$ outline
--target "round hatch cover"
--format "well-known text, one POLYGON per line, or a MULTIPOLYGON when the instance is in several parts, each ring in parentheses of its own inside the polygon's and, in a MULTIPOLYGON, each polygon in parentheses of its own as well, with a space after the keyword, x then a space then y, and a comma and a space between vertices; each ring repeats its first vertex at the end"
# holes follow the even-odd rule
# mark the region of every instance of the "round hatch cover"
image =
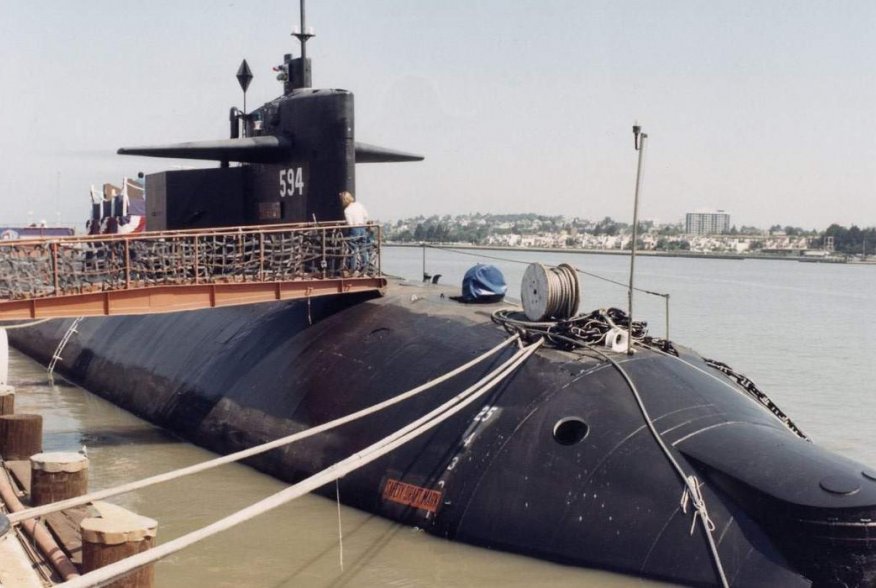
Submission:
POLYGON ((821 489, 832 493, 842 495, 850 495, 859 491, 861 487, 857 480, 847 475, 833 475, 823 478, 820 482, 821 489))

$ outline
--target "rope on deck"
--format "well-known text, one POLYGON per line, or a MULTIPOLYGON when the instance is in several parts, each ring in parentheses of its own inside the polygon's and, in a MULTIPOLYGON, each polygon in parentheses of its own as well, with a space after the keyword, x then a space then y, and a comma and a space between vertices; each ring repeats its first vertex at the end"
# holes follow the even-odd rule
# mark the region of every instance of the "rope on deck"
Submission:
POLYGON ((383 439, 314 475, 277 493, 198 530, 161 545, 58 585, 64 588, 80 588, 104 586, 136 570, 198 542, 274 509, 364 466, 425 433, 465 408, 500 383, 542 345, 543 339, 520 349, 513 356, 476 383, 437 408, 383 439))
POLYGON ((93 492, 82 496, 60 501, 10 514, 8 519, 13 523, 101 500, 186 476, 251 457, 304 439, 372 414, 407 399, 436 386, 456 376, 498 352, 520 338, 515 335, 468 362, 428 382, 396 396, 345 416, 285 437, 230 454, 183 468, 131 482, 115 487, 93 492))

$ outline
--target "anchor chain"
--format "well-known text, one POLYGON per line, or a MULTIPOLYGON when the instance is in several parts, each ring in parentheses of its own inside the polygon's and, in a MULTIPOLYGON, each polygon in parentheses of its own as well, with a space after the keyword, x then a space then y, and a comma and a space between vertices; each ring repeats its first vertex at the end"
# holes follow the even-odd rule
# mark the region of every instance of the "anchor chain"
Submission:
POLYGON ((784 424, 790 430, 801 438, 806 440, 810 440, 795 423, 763 392, 746 376, 735 371, 726 364, 713 359, 703 358, 707 365, 721 372, 735 381, 750 395, 766 408, 784 424))

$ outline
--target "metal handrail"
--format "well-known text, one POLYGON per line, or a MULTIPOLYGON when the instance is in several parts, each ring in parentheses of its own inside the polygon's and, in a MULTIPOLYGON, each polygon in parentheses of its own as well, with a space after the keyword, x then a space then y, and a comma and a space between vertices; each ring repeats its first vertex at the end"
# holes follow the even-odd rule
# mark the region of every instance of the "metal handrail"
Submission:
POLYGON ((351 236, 349 229, 355 227, 337 222, 323 222, 263 226, 231 227, 138 233, 122 235, 98 235, 6 241, 0 242, 0 300, 21 300, 97 292, 118 291, 167 286, 346 278, 353 274, 360 277, 378 277, 380 273, 380 255, 381 233, 379 225, 355 225, 370 229, 376 238, 351 236))
POLYGON ((66 242, 100 240, 116 240, 135 239, 145 237, 162 237, 215 234, 226 234, 282 232, 293 229, 330 228, 347 229, 358 226, 373 229, 378 228, 379 224, 373 221, 360 225, 349 225, 343 222, 335 221, 320 221, 264 225, 248 225, 157 231, 121 234, 77 235, 58 237, 47 236, 43 237, 30 237, 11 240, 0 240, 0 247, 33 243, 44 243, 54 241, 62 241, 66 242))

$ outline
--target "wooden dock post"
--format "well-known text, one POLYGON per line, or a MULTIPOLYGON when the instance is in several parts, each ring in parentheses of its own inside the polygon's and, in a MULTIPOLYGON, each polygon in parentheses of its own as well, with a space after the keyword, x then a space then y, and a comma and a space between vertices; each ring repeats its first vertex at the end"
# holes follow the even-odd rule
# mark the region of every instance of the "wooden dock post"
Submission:
MULTIPOLYGON (((121 507, 106 502, 96 502, 92 505, 100 513, 100 517, 86 518, 81 523, 81 530, 83 550, 82 572, 86 573, 147 550, 153 547, 157 530, 157 521, 137 515, 121 507)), ((106 586, 113 588, 151 588, 154 581, 154 565, 148 565, 106 586)))
POLYGON ((0 416, 14 414, 15 387, 10 385, 0 384, 0 416))
POLYGON ((31 473, 31 506, 38 506, 87 494, 89 461, 86 456, 76 452, 52 452, 36 454, 30 457, 31 473))
POLYGON ((0 455, 6 461, 28 459, 33 455, 42 452, 42 416, 30 414, 0 415, 0 455))

